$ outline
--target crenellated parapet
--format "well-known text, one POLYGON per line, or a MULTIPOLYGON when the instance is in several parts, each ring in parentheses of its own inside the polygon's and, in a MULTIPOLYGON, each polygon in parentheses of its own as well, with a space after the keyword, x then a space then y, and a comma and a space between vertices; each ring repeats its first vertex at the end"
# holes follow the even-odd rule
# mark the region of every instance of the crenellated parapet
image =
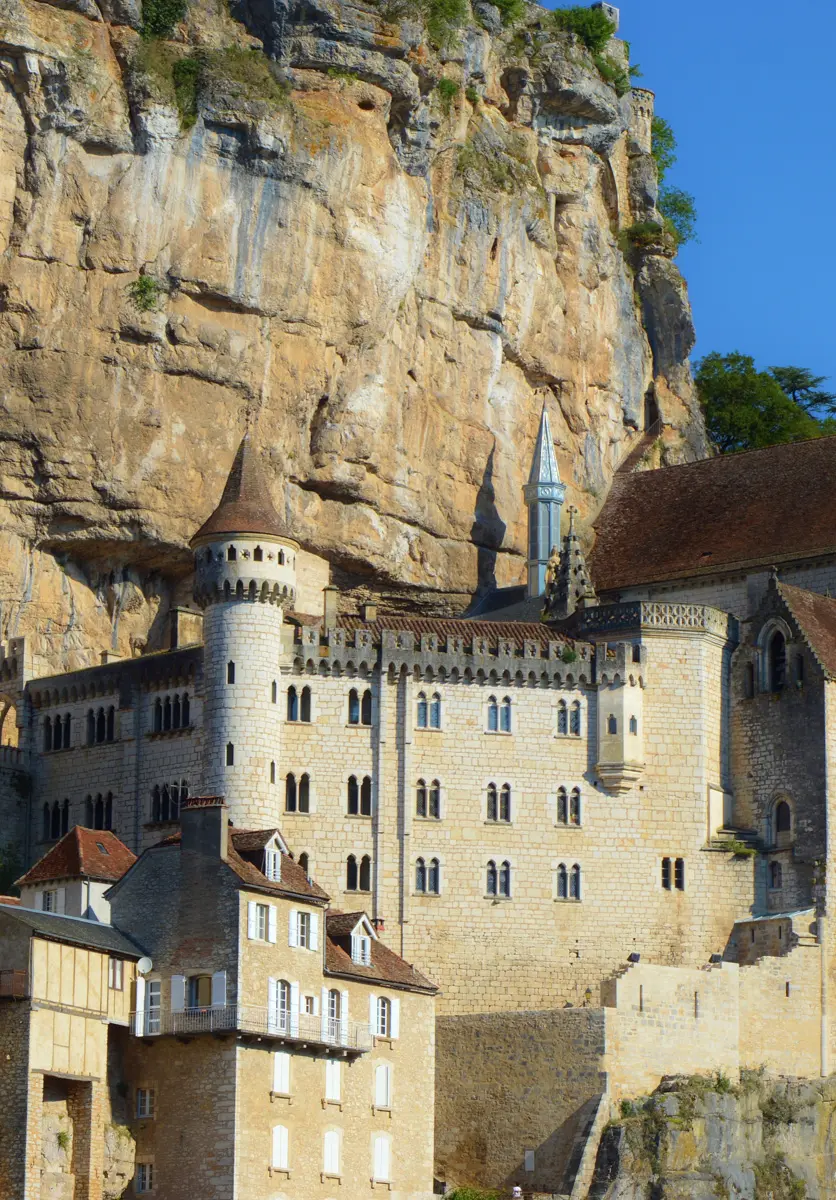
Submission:
POLYGON ((280 543, 266 537, 238 536, 216 540, 202 546, 195 554, 194 599, 201 607, 238 600, 266 603, 292 609, 296 598, 296 546, 293 542, 280 543))

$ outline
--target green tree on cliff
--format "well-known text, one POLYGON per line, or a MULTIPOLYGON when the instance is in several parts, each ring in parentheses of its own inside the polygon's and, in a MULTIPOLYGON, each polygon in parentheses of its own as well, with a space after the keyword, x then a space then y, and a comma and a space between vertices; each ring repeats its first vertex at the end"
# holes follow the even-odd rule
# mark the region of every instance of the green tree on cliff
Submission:
POLYGON ((736 352, 724 355, 715 352, 707 355, 697 364, 696 383, 710 438, 722 453, 757 448, 816 437, 836 432, 836 421, 819 419, 813 411, 833 411, 835 397, 819 388, 825 377, 817 377, 806 369, 773 367, 766 371, 758 371, 752 357, 736 352))

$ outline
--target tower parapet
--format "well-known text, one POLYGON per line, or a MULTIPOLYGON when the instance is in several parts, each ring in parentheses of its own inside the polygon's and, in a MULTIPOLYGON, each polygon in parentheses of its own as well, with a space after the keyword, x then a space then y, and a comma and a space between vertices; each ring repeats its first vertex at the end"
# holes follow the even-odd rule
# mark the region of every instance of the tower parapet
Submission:
POLYGON ((630 94, 631 115, 628 132, 628 151, 632 156, 646 154, 650 154, 652 150, 652 125, 655 108, 655 93, 648 89, 634 87, 630 94))

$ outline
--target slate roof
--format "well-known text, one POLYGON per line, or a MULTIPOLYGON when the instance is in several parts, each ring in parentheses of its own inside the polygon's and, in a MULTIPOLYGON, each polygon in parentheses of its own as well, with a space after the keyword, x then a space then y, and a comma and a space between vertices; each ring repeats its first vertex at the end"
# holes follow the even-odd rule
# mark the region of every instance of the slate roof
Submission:
POLYGON ((836 678, 836 600, 826 596, 793 586, 778 582, 778 591, 790 610, 819 664, 830 679, 836 678))
POLYGON ((595 523, 596 541, 588 563, 598 594, 638 585, 715 573, 723 569, 765 567, 782 562, 836 553, 836 436, 722 456, 681 466, 615 476, 607 501, 595 523))
POLYGON ((351 957, 350 946, 340 944, 348 939, 352 930, 363 913, 346 914, 332 910, 326 914, 326 927, 327 935, 325 965, 327 974, 356 978, 371 983, 375 982, 433 994, 439 990, 433 983, 379 940, 371 939, 371 965, 365 966, 354 962, 351 957))
POLYGON ((75 826, 21 877, 15 882, 18 887, 61 879, 80 878, 112 883, 121 878, 136 860, 136 856, 112 832, 75 826))
POLYGON ((124 935, 109 925, 82 918, 42 912, 17 906, 0 905, 0 914, 18 922, 31 929, 32 933, 45 939, 79 946, 135 960, 143 956, 143 951, 124 935))
POLYGON ((491 619, 451 618, 435 618, 394 614, 382 614, 374 621, 368 622, 359 616, 347 615, 338 617, 338 626, 352 632, 358 629, 367 629, 371 631, 374 645, 381 644, 383 631, 412 631, 419 637, 423 634, 437 634, 442 649, 447 638, 459 637, 464 639, 465 650, 469 652, 473 638, 484 637, 490 651, 496 651, 500 640, 512 640, 521 648, 524 640, 536 641, 542 647, 553 641, 562 642, 568 640, 551 627, 540 623, 491 619))
POLYGON ((256 450, 248 433, 242 440, 237 451, 218 506, 192 538, 191 544, 206 536, 220 537, 237 534, 260 534, 284 539, 296 544, 285 523, 276 512, 256 450))

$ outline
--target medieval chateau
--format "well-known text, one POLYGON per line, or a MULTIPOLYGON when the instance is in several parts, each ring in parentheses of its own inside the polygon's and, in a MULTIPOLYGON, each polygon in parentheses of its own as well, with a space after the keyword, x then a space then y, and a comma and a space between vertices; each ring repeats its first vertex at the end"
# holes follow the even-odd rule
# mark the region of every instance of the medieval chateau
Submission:
POLYGON ((618 476, 598 518, 588 565, 571 516, 560 534, 565 497, 544 408, 524 498, 530 515, 526 588, 494 592, 460 620, 341 612, 338 590, 327 585, 305 613, 298 597, 313 594, 298 543, 275 510, 250 436, 239 445, 220 504, 193 537, 195 608, 171 613, 171 650, 40 678, 23 639, 4 647, 3 831, 27 865, 18 899, 0 904, 0 1195, 6 1200, 133 1195, 281 1200, 364 1196, 377 1190, 416 1200, 449 1183, 519 1184, 532 1194, 581 1196, 612 1100, 655 1085, 663 1074, 759 1066, 800 1076, 827 1074, 835 1048, 829 787, 836 751, 836 548, 832 525, 836 438, 618 476))

